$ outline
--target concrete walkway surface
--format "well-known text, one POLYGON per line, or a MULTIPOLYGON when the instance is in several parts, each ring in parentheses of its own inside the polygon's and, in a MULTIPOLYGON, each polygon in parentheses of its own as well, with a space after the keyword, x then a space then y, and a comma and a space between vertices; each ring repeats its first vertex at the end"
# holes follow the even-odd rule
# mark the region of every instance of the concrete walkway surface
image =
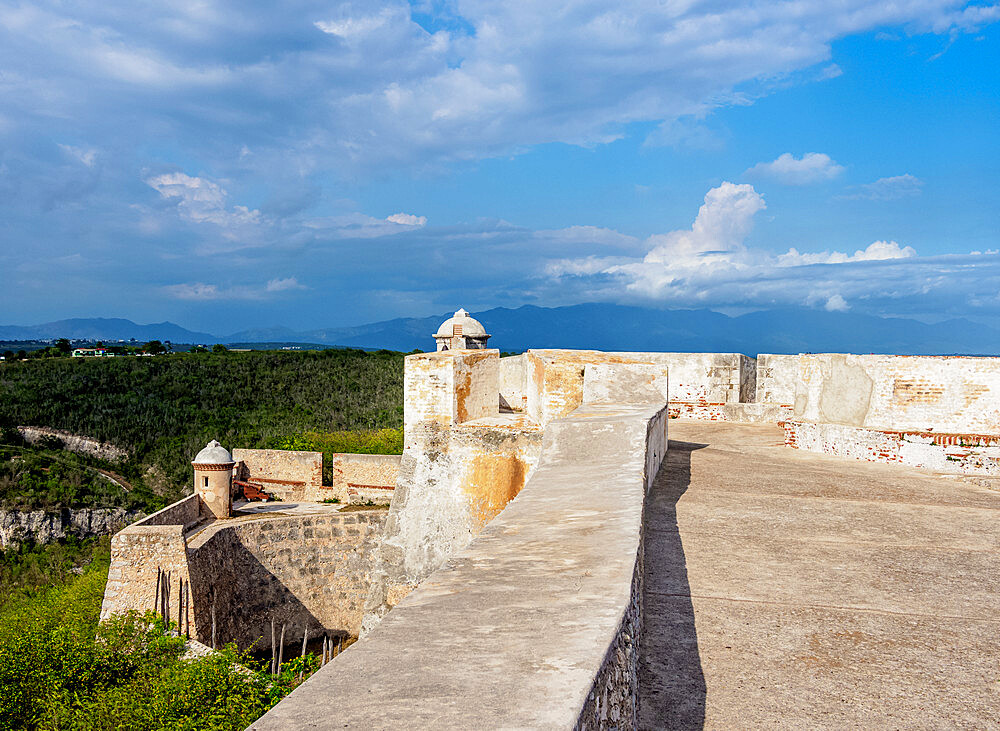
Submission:
POLYGON ((1000 492, 966 479, 896 466, 860 462, 788 449, 778 427, 675 420, 670 422, 670 450, 647 503, 646 531, 645 620, 640 671, 641 719, 644 729, 1000 729, 1000 492))

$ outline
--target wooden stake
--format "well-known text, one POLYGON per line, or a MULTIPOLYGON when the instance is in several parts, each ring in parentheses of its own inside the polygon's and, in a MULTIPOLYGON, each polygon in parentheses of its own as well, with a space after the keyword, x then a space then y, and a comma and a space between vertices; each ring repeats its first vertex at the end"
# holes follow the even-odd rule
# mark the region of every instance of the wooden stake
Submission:
POLYGON ((191 635, 190 622, 190 615, 192 602, 190 595, 190 580, 186 584, 186 593, 185 616, 186 635, 189 640, 191 635))
POLYGON ((286 625, 283 622, 282 624, 279 643, 278 666, 278 673, 280 676, 282 661, 283 663, 283 657, 284 641, 286 625))
POLYGON ((157 574, 155 594, 154 607, 153 609, 154 613, 159 613, 160 607, 160 597, 161 575, 162 572, 160 567, 158 565, 157 570, 157 574))
POLYGON ((272 654, 271 671, 272 677, 276 675, 276 664, 277 650, 275 630, 275 623, 272 615, 271 622, 271 644, 272 654))
POLYGON ((164 617, 165 623, 168 630, 170 625, 170 605, 171 573, 168 570, 164 587, 164 607, 165 605, 164 617))
POLYGON ((304 668, 304 662, 306 654, 308 634, 309 634, 308 625, 304 625, 304 630, 301 655, 302 665, 300 666, 299 681, 301 682, 303 678, 304 668))

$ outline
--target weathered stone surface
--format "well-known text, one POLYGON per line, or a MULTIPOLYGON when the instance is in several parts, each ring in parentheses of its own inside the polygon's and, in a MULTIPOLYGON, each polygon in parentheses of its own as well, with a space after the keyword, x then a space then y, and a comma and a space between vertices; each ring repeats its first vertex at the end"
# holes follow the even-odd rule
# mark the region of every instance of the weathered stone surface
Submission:
POLYGON ((669 457, 651 492, 646 518, 644 610, 640 673, 642 728, 994 728, 1000 714, 997 622, 1000 582, 995 566, 1000 540, 1000 493, 951 478, 896 466, 873 464, 786 450, 775 427, 672 421, 669 457))
POLYGON ((143 517, 143 513, 122 508, 84 508, 80 509, 64 509, 53 512, 39 511, 0 511, 0 549, 14 547, 23 542, 42 544, 52 543, 72 535, 81 539, 108 535, 143 517))
POLYGON ((355 637, 360 630, 364 603, 371 579, 371 558, 387 513, 383 509, 346 514, 330 511, 312 516, 263 514, 251 520, 217 521, 188 541, 188 567, 195 603, 194 621, 200 641, 211 642, 211 605, 216 603, 218 642, 234 641, 242 647, 270 647, 270 620, 289 625, 301 637, 303 627, 355 637))
POLYGON ((641 585, 641 533, 644 496, 659 463, 649 454, 665 452, 667 418, 664 406, 586 404, 569 417, 551 422, 544 436, 543 456, 524 491, 468 545, 398 604, 373 632, 311 678, 250 728, 258 729, 317 728, 567 728, 586 722, 588 728, 631 727, 636 723, 638 602, 641 585), (385 671, 386 658, 392 658, 392 672, 385 671), (324 708, 336 708, 329 716, 317 711, 324 708))
POLYGON ((667 367, 660 365, 634 364, 587 364, 584 369, 583 396, 583 403, 656 403, 661 401, 665 404, 668 399, 668 378, 667 367))
POLYGON ((523 414, 511 413, 500 414, 497 377, 499 366, 498 350, 446 351, 407 357, 405 364, 406 421, 405 444, 388 519, 378 553, 362 631, 367 634, 389 609, 455 552, 464 546, 520 492, 537 460, 541 445, 541 429, 523 414))
POLYGON ((756 390, 754 402, 761 404, 772 404, 790 407, 795 403, 795 385, 799 375, 800 355, 764 354, 759 354, 756 359, 756 390))
POLYGON ((371 581, 372 555, 387 513, 384 509, 341 514, 336 506, 283 504, 254 505, 230 519, 198 523, 197 496, 192 496, 118 533, 112 540, 112 563, 100 617, 132 610, 153 610, 159 571, 169 572, 174 589, 169 602, 172 617, 176 619, 180 610, 179 580, 190 581, 192 602, 190 618, 194 637, 204 643, 211 643, 212 608, 215 604, 217 642, 234 641, 242 647, 270 645, 270 619, 302 629, 356 635, 360 629, 363 605, 371 581))
POLYGON ((525 410, 527 397, 526 390, 526 356, 522 354, 517 356, 509 356, 500 358, 499 385, 501 408, 521 412, 525 410))
POLYGON ((1000 358, 828 354, 798 355, 800 366, 796 385, 795 416, 797 420, 901 431, 924 430, 959 433, 1000 434, 1000 358))
POLYGON ((398 477, 401 455, 333 454, 332 459, 332 481, 330 486, 316 492, 310 499, 323 500, 332 494, 343 502, 352 503, 362 503, 369 501, 379 504, 390 505, 398 477))
POLYGON ((280 499, 288 501, 315 500, 314 494, 319 492, 323 484, 323 456, 321 452, 266 449, 245 449, 240 448, 232 450, 233 459, 238 463, 243 463, 245 469, 240 469, 239 479, 250 480, 262 484, 266 492, 280 499))
POLYGON ((634 352, 612 352, 544 349, 527 351, 526 365, 527 412, 533 420, 544 426, 552 419, 569 413, 583 402, 584 369, 586 365, 636 363, 662 366, 670 372, 669 401, 674 402, 689 402, 701 405, 738 403, 751 398, 755 388, 755 369, 752 360, 740 354, 730 354, 634 352))

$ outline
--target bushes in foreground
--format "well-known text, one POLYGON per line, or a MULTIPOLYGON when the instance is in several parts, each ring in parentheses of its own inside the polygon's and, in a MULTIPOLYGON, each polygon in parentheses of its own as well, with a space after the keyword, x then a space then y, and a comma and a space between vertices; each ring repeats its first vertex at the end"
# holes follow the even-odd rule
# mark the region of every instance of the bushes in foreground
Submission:
POLYGON ((107 559, 95 560, 84 573, 69 584, 13 600, 0 610, 0 729, 244 729, 285 695, 296 682, 297 665, 288 664, 276 682, 258 669, 248 655, 230 646, 215 656, 183 661, 184 640, 166 635, 162 621, 150 613, 125 615, 97 625, 108 566, 107 559))

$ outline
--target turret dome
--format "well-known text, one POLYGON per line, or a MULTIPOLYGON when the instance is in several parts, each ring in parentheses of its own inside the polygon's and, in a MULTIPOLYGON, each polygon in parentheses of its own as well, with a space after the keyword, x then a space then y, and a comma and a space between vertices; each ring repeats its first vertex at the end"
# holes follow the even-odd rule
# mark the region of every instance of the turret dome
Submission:
POLYGON ((218 464, 233 464, 233 459, 229 451, 222 447, 218 441, 213 440, 198 453, 192 463, 205 465, 218 464))
POLYGON ((435 334, 435 336, 451 337, 454 335, 460 335, 468 337, 481 337, 486 335, 486 331, 483 325, 477 320, 471 317, 468 312, 463 309, 459 309, 453 316, 442 323, 435 334))

